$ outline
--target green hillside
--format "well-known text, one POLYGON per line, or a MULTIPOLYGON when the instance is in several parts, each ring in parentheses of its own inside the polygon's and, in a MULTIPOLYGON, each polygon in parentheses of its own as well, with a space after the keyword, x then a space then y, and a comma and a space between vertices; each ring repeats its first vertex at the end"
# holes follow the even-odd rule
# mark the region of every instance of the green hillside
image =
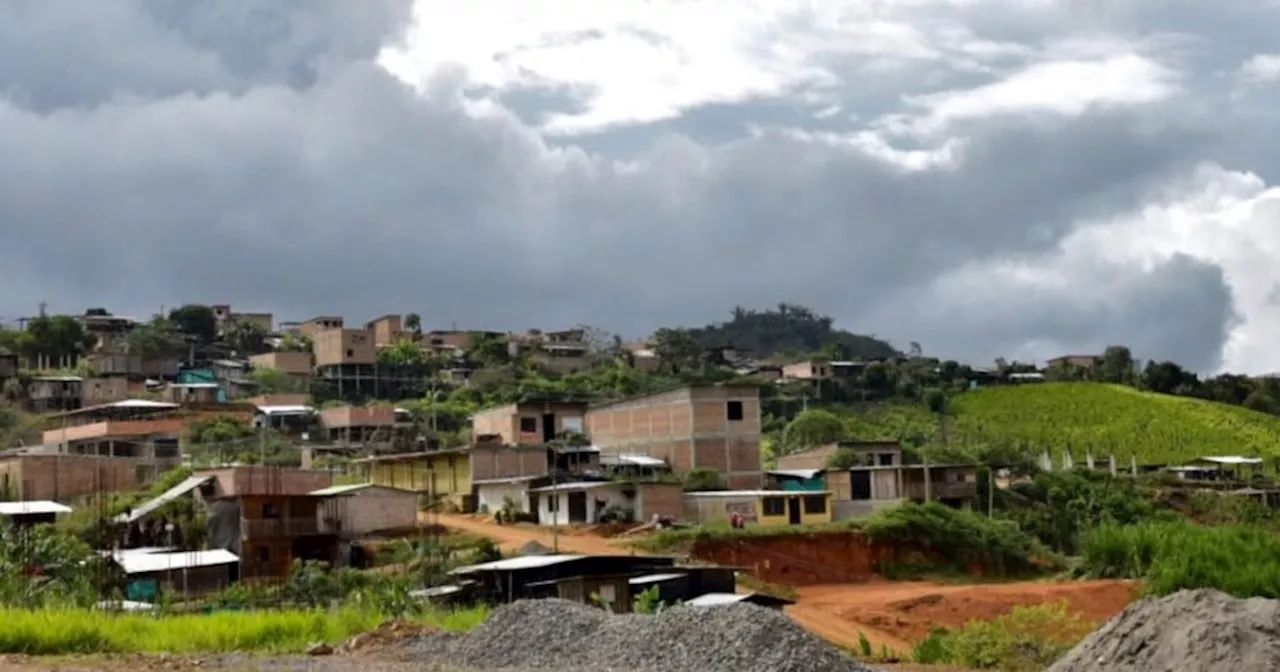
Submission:
MULTIPOLYGON (((1098 456, 1113 454, 1126 462, 1132 453, 1143 463, 1180 462, 1207 455, 1259 455, 1280 456, 1280 418, 1242 408, 1194 399, 1143 392, 1124 386, 1093 383, 1049 383, 980 389, 959 394, 950 399, 947 433, 949 444, 1011 446, 1035 455, 1046 448, 1054 452, 1056 462, 1061 449, 1069 449, 1079 460, 1089 448, 1098 456)), ((921 406, 892 405, 861 411, 847 419, 853 434, 859 438, 888 437, 938 437, 938 420, 921 406)))

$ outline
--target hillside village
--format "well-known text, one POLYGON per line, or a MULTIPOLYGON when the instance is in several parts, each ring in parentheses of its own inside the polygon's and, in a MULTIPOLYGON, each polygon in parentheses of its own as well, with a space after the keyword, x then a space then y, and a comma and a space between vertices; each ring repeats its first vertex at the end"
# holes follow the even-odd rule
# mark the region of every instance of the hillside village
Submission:
MULTIPOLYGON (((1280 496, 1276 468, 1280 455, 1280 386, 1270 379, 1226 375, 1204 380, 1170 362, 1139 362, 1121 345, 1095 355, 1065 355, 1040 364, 999 361, 980 367, 928 357, 917 343, 902 352, 879 340, 834 329, 830 319, 793 305, 766 311, 735 310, 730 321, 697 329, 667 328, 633 343, 589 327, 519 332, 425 329, 419 315, 386 315, 358 325, 332 315, 292 323, 222 305, 186 305, 144 322, 93 309, 76 316, 39 314, 0 332, 0 439, 0 514, 7 522, 5 561, 32 567, 101 603, 143 610, 168 601, 208 608, 244 591, 266 591, 256 600, 295 601, 335 569, 395 578, 413 602, 443 607, 555 596, 624 612, 643 604, 748 602, 785 610, 795 622, 866 657, 898 658, 940 626, 962 633, 967 619, 894 610, 897 626, 888 626, 858 585, 897 574, 1026 577, 1053 575, 1074 564, 1090 579, 1060 588, 1072 606, 1094 604, 1088 618, 1105 620, 1132 598, 1134 587, 1107 581, 1145 579, 1153 567, 1123 560, 1148 535, 1186 539, 1225 532, 1221 524, 1271 530, 1280 496), (49 535, 107 563, 90 575, 52 560, 32 561, 33 535, 49 535)), ((1265 577, 1235 592, 1273 596, 1265 577)), ((974 592, 970 604, 1011 599, 974 592)), ((993 612, 1040 602, 1023 596, 993 612)), ((1280 549, 1270 535, 1253 543, 1280 549)))

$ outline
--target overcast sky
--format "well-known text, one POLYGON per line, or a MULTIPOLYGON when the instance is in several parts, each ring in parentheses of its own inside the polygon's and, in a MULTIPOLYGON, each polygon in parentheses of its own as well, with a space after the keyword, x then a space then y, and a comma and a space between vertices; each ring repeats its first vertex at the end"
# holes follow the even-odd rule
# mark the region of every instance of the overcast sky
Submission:
POLYGON ((419 312, 426 327, 556 328, 584 322, 633 337, 661 326, 726 319, 731 307, 802 303, 834 317, 840 326, 981 365, 1001 356, 1035 360, 1124 342, 1143 358, 1172 358, 1198 370, 1280 371, 1280 167, 1276 152, 1280 104, 1280 5, 1273 0, 1172 3, 1149 0, 554 0, 110 0, 8 0, 0 4, 0 320, 33 313, 42 300, 54 311, 79 312, 92 305, 139 316, 183 302, 219 302, 292 320, 337 312, 359 322, 387 312, 419 312))

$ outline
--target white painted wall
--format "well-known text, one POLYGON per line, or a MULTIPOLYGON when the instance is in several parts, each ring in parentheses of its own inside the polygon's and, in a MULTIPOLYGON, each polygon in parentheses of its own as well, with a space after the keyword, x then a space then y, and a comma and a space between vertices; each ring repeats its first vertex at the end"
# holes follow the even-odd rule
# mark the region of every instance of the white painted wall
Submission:
MULTIPOLYGON (((614 505, 633 510, 636 505, 636 499, 624 496, 621 485, 609 485, 586 490, 586 513, 588 522, 594 521, 598 514, 614 505), (602 500, 603 504, 597 508, 597 500, 602 500)), ((568 491, 538 493, 538 519, 542 525, 569 525, 568 491), (556 510, 552 510, 553 497, 558 504, 556 510)))
POLYGON ((521 483, 483 484, 477 486, 477 506, 492 515, 503 508, 506 497, 517 503, 519 511, 525 513, 529 512, 528 482, 521 483))

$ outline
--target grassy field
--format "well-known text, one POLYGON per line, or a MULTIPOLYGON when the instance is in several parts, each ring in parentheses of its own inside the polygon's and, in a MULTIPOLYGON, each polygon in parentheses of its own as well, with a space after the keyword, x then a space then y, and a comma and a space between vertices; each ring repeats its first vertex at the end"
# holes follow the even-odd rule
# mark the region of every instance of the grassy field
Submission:
MULTIPOLYGON (((1097 456, 1113 454, 1127 463, 1130 455, 1136 455, 1140 462, 1179 462, 1206 455, 1280 455, 1280 418, 1242 408, 1187 398, 1147 393, 1123 386, 1093 383, 1049 383, 979 389, 955 395, 950 402, 947 432, 949 443, 1015 446, 1033 455, 1047 448, 1055 453, 1068 448, 1080 460, 1088 448, 1097 456)), ((861 410, 848 417, 853 434, 860 437, 938 437, 939 421, 921 406, 893 405, 861 410)))
MULTIPOLYGON (((315 642, 337 643, 356 634, 372 630, 387 618, 375 611, 350 608, 336 610, 230 611, 196 615, 117 614, 85 609, 0 610, 0 654, 61 655, 84 653, 138 653, 161 652, 180 654, 226 652, 300 652, 315 642)), ((452 631, 468 630, 481 622, 488 613, 484 608, 453 611, 426 612, 415 619, 429 626, 452 631)))

